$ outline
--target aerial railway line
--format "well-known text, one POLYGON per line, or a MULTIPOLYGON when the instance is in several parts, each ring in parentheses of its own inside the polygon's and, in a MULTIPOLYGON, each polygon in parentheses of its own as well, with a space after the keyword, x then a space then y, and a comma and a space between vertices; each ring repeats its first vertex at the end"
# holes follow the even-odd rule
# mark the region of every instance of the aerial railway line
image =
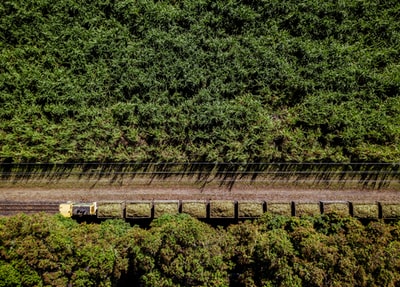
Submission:
POLYGON ((39 163, 1 163, 0 168, 0 215, 9 215, 21 212, 28 213, 42 212, 57 213, 61 203, 69 202, 73 214, 73 203, 77 209, 80 204, 100 203, 96 206, 96 215, 103 202, 124 202, 124 207, 117 213, 126 216, 126 207, 139 202, 151 205, 146 217, 154 217, 158 207, 164 200, 171 201, 178 206, 176 211, 181 213, 188 201, 201 201, 200 209, 204 209, 202 217, 213 218, 212 208, 219 202, 226 202, 229 206, 230 217, 240 217, 240 207, 242 202, 250 201, 254 203, 258 213, 254 217, 261 213, 270 210, 277 203, 284 203, 285 214, 297 215, 299 209, 311 209, 310 213, 321 213, 328 202, 344 203, 348 214, 353 215, 355 210, 365 203, 371 204, 370 208, 374 218, 385 217, 385 209, 389 208, 388 203, 400 202, 400 163, 241 163, 67 163, 61 164, 39 163))

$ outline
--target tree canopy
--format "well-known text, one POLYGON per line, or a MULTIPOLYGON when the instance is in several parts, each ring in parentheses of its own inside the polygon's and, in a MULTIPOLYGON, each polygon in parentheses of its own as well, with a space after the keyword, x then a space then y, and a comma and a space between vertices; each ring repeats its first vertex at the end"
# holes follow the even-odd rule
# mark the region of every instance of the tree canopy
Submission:
POLYGON ((0 158, 19 162, 118 161, 214 161, 235 162, 276 161, 361 161, 394 162, 400 159, 400 2, 394 0, 384 1, 359 0, 328 1, 314 0, 299 1, 177 0, 162 1, 126 0, 94 0, 88 1, 66 0, 3 0, 0 5, 0 158))
POLYGON ((245 287, 266 286, 397 286, 400 282, 400 222, 369 221, 364 224, 354 218, 335 215, 310 217, 285 217, 266 213, 256 221, 247 221, 224 228, 210 226, 185 214, 175 215, 165 215, 153 221, 148 228, 132 227, 121 220, 108 220, 97 224, 79 223, 69 218, 39 214, 28 216, 23 214, 0 218, 0 286, 14 287, 35 286, 207 286, 241 286, 245 287))

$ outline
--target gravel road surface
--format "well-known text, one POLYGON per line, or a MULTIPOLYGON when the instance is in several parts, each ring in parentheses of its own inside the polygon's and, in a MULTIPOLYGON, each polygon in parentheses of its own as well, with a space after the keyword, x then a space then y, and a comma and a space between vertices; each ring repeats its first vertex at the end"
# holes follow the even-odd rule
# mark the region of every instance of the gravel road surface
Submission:
POLYGON ((258 199, 273 202, 284 202, 293 201, 300 202, 337 201, 370 202, 391 202, 400 200, 400 191, 388 189, 383 190, 367 189, 361 189, 311 188, 303 188, 291 186, 284 187, 280 187, 241 185, 236 185, 231 188, 223 187, 215 187, 171 186, 161 187, 157 185, 139 186, 89 186, 85 187, 81 185, 75 186, 57 186, 51 185, 47 186, 23 185, 4 185, 0 187, 0 201, 77 201, 84 202, 88 201, 139 200, 181 200, 202 199, 209 200, 214 199, 251 200, 258 199))

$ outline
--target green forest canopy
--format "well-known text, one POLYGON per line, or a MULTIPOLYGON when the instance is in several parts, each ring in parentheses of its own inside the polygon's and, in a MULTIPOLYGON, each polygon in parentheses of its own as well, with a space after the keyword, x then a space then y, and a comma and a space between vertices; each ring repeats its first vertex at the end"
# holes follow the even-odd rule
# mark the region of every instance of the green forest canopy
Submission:
POLYGON ((224 228, 215 228, 184 214, 172 216, 167 214, 153 221, 148 229, 143 229, 120 220, 108 220, 98 224, 79 223, 69 218, 39 214, 28 216, 23 214, 0 218, 0 287, 51 286, 75 286, 79 287, 104 286, 204 286, 235 287, 274 286, 290 287, 367 286, 398 286, 400 282, 400 224, 398 220, 390 222, 374 221, 363 224, 355 218, 337 216, 295 217, 284 217, 266 213, 256 221, 247 221, 224 228))
POLYGON ((287 0, 242 1, 234 0, 178 0, 162 1, 140 0, 94 0, 88 1, 66 0, 2 0, 0 6, 0 160, 48 162, 89 161, 221 161, 230 162, 283 161, 360 161, 394 162, 400 159, 400 4, 397 0, 380 1, 370 0, 303 1, 287 0))

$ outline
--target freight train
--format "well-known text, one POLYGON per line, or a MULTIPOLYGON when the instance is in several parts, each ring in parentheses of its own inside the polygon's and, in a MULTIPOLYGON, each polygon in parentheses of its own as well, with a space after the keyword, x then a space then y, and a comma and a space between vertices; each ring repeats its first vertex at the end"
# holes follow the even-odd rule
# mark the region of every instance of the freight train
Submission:
POLYGON ((60 204, 59 209, 60 213, 66 217, 80 218, 85 217, 103 219, 111 218, 136 219, 150 219, 157 218, 165 214, 174 214, 185 213, 200 219, 248 219, 257 218, 261 216, 266 212, 279 215, 290 216, 314 216, 322 214, 335 214, 343 216, 353 216, 362 219, 395 219, 400 218, 400 203, 377 202, 373 203, 340 201, 300 202, 272 202, 260 201, 212 200, 154 200, 150 201, 107 201, 82 203, 78 202, 69 202, 60 204))

